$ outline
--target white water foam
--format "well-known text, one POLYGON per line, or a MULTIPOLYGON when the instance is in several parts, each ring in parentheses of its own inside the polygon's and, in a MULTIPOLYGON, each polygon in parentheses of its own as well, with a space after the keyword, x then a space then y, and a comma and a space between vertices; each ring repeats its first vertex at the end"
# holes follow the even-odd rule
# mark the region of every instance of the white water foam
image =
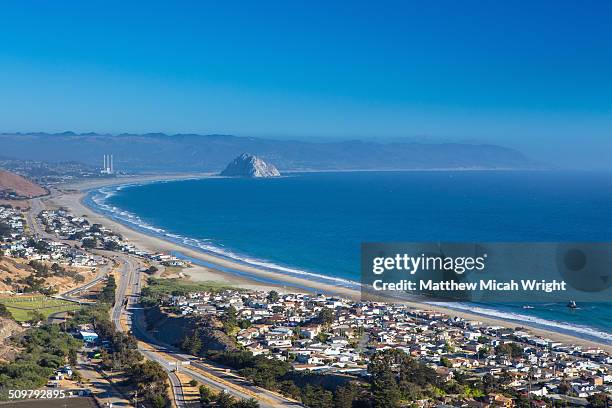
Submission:
POLYGON ((494 317, 508 321, 514 321, 522 323, 530 323, 535 326, 539 326, 548 328, 558 332, 563 332, 577 334, 583 334, 595 338, 603 340, 607 343, 612 344, 612 334, 600 331, 596 329, 586 326, 570 324, 558 321, 548 320, 534 316, 502 311, 478 306, 471 304, 454 303, 426 302, 428 304, 453 309, 480 314, 485 316, 494 317))
POLYGON ((277 272, 292 276, 309 279, 315 279, 319 281, 357 290, 361 287, 359 282, 346 279, 328 276, 281 265, 268 261, 237 253, 225 248, 218 244, 213 244, 210 239, 197 239, 183 236, 154 226, 144 221, 137 215, 106 203, 109 199, 127 187, 134 187, 154 183, 146 182, 106 187, 91 191, 88 196, 95 207, 94 209, 104 213, 119 222, 126 224, 139 230, 148 232, 182 245, 216 255, 226 259, 273 272, 277 272))

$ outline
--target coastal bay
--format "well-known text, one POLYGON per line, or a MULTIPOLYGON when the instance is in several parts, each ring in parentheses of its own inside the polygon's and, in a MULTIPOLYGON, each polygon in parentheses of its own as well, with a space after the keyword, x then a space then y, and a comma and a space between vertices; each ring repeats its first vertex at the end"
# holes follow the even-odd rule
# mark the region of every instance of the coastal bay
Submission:
MULTIPOLYGON (((209 177, 203 173, 184 176, 151 176, 89 182, 67 185, 53 191, 51 197, 44 200, 45 205, 66 207, 76 214, 86 215, 91 222, 99 223, 121 234, 135 245, 143 249, 154 252, 159 251, 176 253, 198 261, 202 265, 197 265, 187 270, 187 274, 194 280, 202 281, 213 280, 251 288, 269 288, 274 285, 284 291, 315 292, 322 292, 354 299, 360 299, 360 291, 339 285, 275 272, 197 250, 193 248, 136 230, 94 211, 82 203, 87 191, 111 184, 121 184, 140 183, 155 180, 165 180, 209 177)), ((517 327, 517 323, 465 311, 453 310, 441 306, 412 302, 408 302, 411 307, 441 311, 447 314, 480 321, 487 324, 508 327, 517 327)), ((542 327, 531 327, 530 331, 535 334, 568 344, 582 344, 586 346, 596 346, 609 350, 611 346, 595 341, 587 340, 563 333, 543 329, 542 327)))

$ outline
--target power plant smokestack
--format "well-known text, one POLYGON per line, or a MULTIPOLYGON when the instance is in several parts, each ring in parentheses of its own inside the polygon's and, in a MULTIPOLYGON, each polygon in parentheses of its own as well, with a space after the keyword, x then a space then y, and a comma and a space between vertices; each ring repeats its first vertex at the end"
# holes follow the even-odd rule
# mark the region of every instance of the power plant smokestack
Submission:
POLYGON ((103 167, 101 171, 102 174, 114 174, 114 159, 113 155, 104 154, 103 157, 103 167))

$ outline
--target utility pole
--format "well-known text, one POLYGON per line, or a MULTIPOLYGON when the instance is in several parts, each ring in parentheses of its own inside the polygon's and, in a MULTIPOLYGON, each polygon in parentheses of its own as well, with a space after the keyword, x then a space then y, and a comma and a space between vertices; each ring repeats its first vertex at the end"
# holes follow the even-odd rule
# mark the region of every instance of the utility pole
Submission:
POLYGON ((531 400, 532 382, 532 369, 530 368, 528 372, 528 401, 530 408, 531 406, 531 400))

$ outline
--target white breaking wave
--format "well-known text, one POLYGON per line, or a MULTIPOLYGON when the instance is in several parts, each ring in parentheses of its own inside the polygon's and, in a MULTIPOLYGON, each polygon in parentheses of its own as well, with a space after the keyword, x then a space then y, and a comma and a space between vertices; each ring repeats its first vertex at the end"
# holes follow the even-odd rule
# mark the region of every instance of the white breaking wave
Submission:
POLYGON ((281 265, 268 261, 237 253, 228 249, 223 248, 218 244, 213 244, 210 239, 197 239, 183 236, 152 225, 144 221, 137 215, 107 203, 108 199, 116 195, 120 191, 127 187, 134 187, 154 182, 146 182, 106 187, 91 191, 88 197, 94 205, 96 210, 103 212, 118 221, 142 231, 147 231, 176 243, 212 254, 250 266, 301 278, 314 279, 352 289, 360 289, 359 282, 346 279, 319 274, 281 265))
POLYGON ((612 343, 612 334, 601 331, 591 327, 566 323, 552 320, 548 320, 535 316, 497 310, 478 306, 471 304, 454 303, 426 302, 428 304, 458 310, 471 312, 487 316, 499 318, 508 321, 514 321, 522 323, 528 322, 535 326, 546 327, 558 332, 577 333, 583 334, 603 340, 607 343, 612 343))

